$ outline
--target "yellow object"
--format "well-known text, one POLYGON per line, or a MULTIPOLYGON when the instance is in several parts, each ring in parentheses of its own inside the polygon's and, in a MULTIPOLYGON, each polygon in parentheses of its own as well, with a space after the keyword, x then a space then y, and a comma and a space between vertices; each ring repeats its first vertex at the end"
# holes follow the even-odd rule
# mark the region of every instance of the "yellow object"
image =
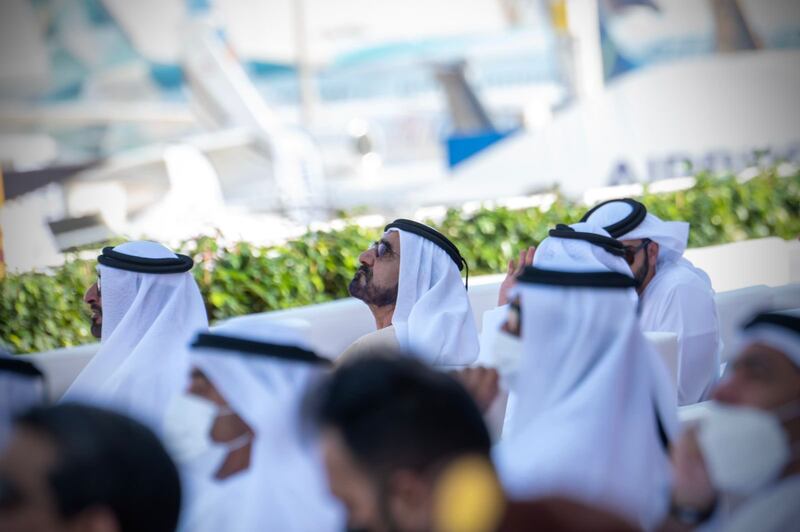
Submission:
POLYGON ((469 456, 458 460, 451 465, 440 475, 434 493, 434 530, 438 532, 489 532, 496 529, 503 515, 505 508, 505 498, 493 468, 485 457, 469 456))
POLYGON ((567 4, 566 0, 551 0, 550 5, 551 19, 553 27, 557 33, 564 34, 568 34, 568 25, 567 4))

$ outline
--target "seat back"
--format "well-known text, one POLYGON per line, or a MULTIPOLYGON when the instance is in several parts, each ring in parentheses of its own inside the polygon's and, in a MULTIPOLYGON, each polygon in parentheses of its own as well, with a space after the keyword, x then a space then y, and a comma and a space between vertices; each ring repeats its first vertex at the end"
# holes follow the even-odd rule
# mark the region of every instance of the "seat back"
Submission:
POLYGON ((723 343, 723 349, 720 356, 721 365, 727 363, 734 354, 737 348, 737 339, 741 326, 756 313, 773 309, 773 290, 766 286, 760 285, 715 294, 715 300, 719 321, 721 339, 723 343))

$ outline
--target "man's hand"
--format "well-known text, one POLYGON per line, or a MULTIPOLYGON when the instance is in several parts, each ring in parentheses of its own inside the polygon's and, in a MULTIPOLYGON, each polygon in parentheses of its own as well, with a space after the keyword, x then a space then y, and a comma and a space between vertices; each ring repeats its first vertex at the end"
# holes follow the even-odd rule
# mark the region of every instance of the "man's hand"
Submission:
POLYGON ((672 448, 671 459, 673 467, 674 482, 673 489, 673 504, 679 507, 702 511, 707 510, 712 507, 716 499, 716 493, 707 472, 697 439, 696 427, 691 427, 684 432, 672 448))
POLYGON ((510 290, 514 285, 517 277, 521 274, 525 267, 532 265, 533 260, 535 253, 535 247, 531 246, 526 250, 521 250, 518 263, 511 259, 508 264, 506 276, 500 286, 498 301, 498 307, 508 303, 508 294, 510 290))
POLYGON ((492 368, 478 367, 472 367, 450 372, 465 388, 475 401, 482 413, 486 412, 497 396, 499 391, 499 376, 496 370, 492 368))

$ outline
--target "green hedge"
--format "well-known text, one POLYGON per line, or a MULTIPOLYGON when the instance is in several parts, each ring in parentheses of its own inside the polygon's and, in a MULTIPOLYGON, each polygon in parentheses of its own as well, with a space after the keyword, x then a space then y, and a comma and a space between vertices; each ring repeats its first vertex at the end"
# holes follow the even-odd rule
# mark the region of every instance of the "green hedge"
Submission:
MULTIPOLYGON (((243 314, 323 302, 347 296, 347 284, 356 268, 359 253, 379 235, 379 229, 367 229, 351 224, 340 230, 325 232, 310 232, 299 239, 279 246, 259 247, 243 242, 227 247, 220 245, 214 237, 202 237, 188 241, 182 247, 183 252, 193 255, 198 263, 194 271, 213 321, 243 314)), ((650 211, 666 219, 691 221, 690 247, 703 246, 772 235, 790 239, 800 235, 800 173, 787 177, 777 177, 775 169, 768 169, 744 184, 731 177, 697 176, 697 184, 692 189, 658 195, 646 194, 644 200, 650 211)), ((87 311, 81 299, 85 288, 95 280, 94 263, 71 257, 65 266, 53 272, 10 275, 0 283, 0 339, 15 352, 31 352, 90 342, 87 311)), ((585 210, 584 206, 559 198, 546 211, 535 208, 512 210, 505 208, 483 209, 467 214, 452 208, 436 226, 457 243, 468 261, 473 275, 504 271, 508 259, 519 249, 542 239, 549 228, 560 222, 575 222, 585 210)))

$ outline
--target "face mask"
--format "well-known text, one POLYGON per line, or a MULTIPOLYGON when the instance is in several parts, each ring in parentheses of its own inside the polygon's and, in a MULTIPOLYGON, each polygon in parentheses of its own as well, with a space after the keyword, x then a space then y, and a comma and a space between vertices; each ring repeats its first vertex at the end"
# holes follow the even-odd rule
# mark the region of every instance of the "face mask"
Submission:
POLYGON ((748 407, 730 406, 712 402, 708 416, 699 427, 698 440, 712 484, 722 492, 743 495, 750 494, 776 480, 791 457, 792 451, 788 435, 781 424, 781 419, 787 420, 797 416, 797 406, 791 405, 792 411, 780 410, 772 412, 748 407))
POLYGON ((226 456, 232 451, 245 446, 251 440, 251 435, 247 433, 228 442, 223 443, 215 442, 211 437, 211 429, 217 417, 235 414, 231 410, 217 405, 211 401, 193 394, 181 394, 172 400, 166 412, 164 432, 166 444, 172 456, 183 468, 191 470, 191 474, 209 479, 221 466, 226 456))
POLYGON ((499 374, 501 378, 508 384, 517 373, 522 359, 523 345, 521 338, 501 329, 496 334, 492 345, 490 353, 492 364, 499 374))

